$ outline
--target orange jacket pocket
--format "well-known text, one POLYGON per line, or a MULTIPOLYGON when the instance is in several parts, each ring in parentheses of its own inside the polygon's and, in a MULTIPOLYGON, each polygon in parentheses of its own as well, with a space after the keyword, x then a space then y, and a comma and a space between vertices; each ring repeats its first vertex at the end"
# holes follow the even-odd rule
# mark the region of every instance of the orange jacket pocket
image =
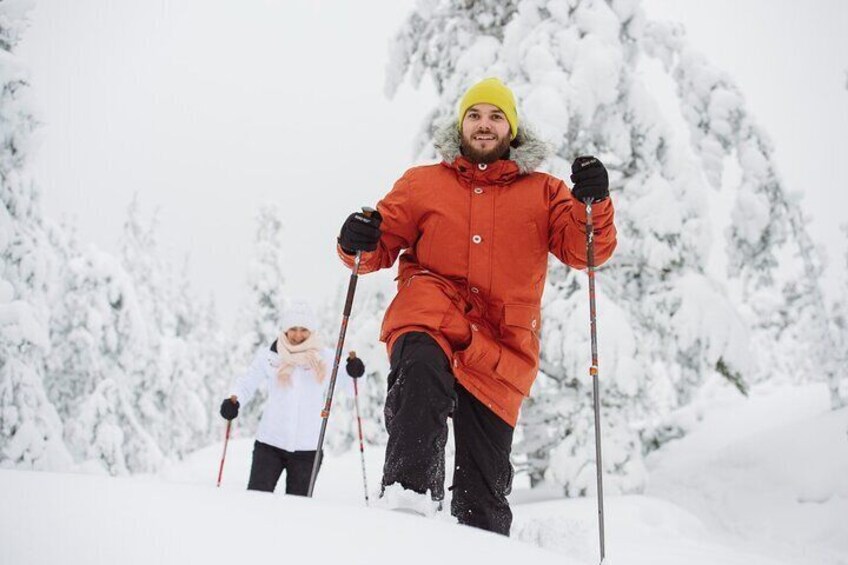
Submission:
POLYGON ((541 325, 541 312, 538 306, 519 304, 505 304, 501 327, 502 339, 502 347, 499 360, 495 372, 499 379, 509 384, 527 397, 538 373, 539 340, 538 335, 541 325))
POLYGON ((480 375, 490 376, 494 374, 497 365, 499 361, 501 348, 495 340, 485 332, 472 325, 471 338, 470 344, 466 349, 456 352, 456 356, 465 369, 472 373, 476 373, 480 375))

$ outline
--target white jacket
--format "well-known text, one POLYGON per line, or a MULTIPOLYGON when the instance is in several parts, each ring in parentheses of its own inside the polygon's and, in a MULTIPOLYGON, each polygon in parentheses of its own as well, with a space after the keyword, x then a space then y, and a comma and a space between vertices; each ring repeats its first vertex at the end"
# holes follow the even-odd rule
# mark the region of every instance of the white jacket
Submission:
MULTIPOLYGON (((321 425, 321 414, 329 385, 334 356, 333 351, 325 348, 322 352, 328 373, 323 383, 319 383, 311 369, 298 366, 294 368, 288 386, 282 386, 276 376, 280 356, 264 344, 257 351, 251 364, 245 373, 235 380, 230 395, 236 395, 241 406, 245 406, 253 397, 259 386, 267 386, 268 396, 256 436, 257 441, 289 451, 316 451, 321 425)), ((353 390, 352 378, 347 375, 342 358, 336 385, 336 393, 342 391, 351 395, 353 390)))

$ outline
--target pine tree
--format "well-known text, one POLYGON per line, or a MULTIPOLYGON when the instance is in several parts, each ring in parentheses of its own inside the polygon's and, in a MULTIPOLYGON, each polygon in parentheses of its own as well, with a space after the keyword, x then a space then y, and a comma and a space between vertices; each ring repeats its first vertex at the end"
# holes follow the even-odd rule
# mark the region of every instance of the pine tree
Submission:
POLYGON ((0 376, 0 466, 61 470, 73 464, 72 458, 85 469, 118 474, 155 471, 168 457, 178 457, 216 437, 210 426, 213 404, 229 375, 227 350, 211 306, 201 307, 188 286, 186 271, 179 272, 160 259, 154 224, 143 226, 136 201, 130 208, 124 236, 121 261, 90 246, 82 246, 71 228, 53 225, 42 218, 37 190, 25 171, 29 139, 36 122, 28 110, 26 74, 12 53, 24 27, 26 3, 0 2, 0 135, 0 376))
MULTIPOLYGON (((241 312, 237 325, 240 329, 233 361, 237 373, 245 370, 259 346, 269 346, 277 337, 281 330, 281 317, 284 304, 283 247, 283 226, 276 207, 272 203, 261 206, 256 218, 253 254, 248 269, 247 283, 249 289, 247 301, 241 312)), ((261 388, 248 406, 242 406, 238 421, 239 425, 252 432, 256 429, 266 395, 261 388)))
MULTIPOLYGON (((831 407, 835 410, 845 407, 848 403, 848 376, 845 371, 848 366, 848 245, 846 245, 844 257, 842 289, 831 309, 830 323, 834 337, 834 352, 836 370, 832 374, 828 382, 828 388, 830 393, 831 407)), ((848 222, 840 226, 846 237, 846 243, 848 243, 848 222)))
MULTIPOLYGON (((140 425, 154 436, 157 444, 163 446, 168 443, 167 414, 170 402, 169 393, 174 380, 175 364, 179 365, 179 359, 173 359, 165 349, 166 340, 174 334, 176 322, 172 307, 174 297, 167 279, 166 267, 160 255, 156 238, 157 221, 155 215, 146 227, 142 221, 137 195, 129 206, 121 240, 121 265, 126 272, 133 289, 138 309, 143 347, 137 348, 136 355, 129 370, 130 385, 127 391, 131 396, 140 425)), ((168 454, 171 450, 166 448, 163 453, 168 454)))
POLYGON ((29 144, 35 121, 29 109, 26 73, 13 52, 26 23, 26 7, 13 3, 0 3, 0 466, 52 470, 66 468, 70 463, 70 457, 63 442, 61 421, 54 407, 47 397, 43 384, 45 358, 51 355, 48 331, 49 307, 47 299, 57 260, 50 246, 41 215, 38 192, 26 169, 29 144))
POLYGON ((129 207, 122 240, 122 263, 133 283, 146 335, 144 351, 140 352, 132 374, 134 403, 139 413, 139 422, 151 435, 166 457, 179 458, 205 444, 213 420, 211 410, 215 403, 208 385, 219 387, 214 393, 216 399, 223 389, 219 368, 211 364, 211 360, 221 358, 212 348, 222 349, 220 337, 214 333, 214 316, 205 316, 188 283, 188 257, 179 269, 162 258, 163 251, 156 235, 157 223, 155 215, 146 226, 142 219, 138 202, 135 198, 129 207))
POLYGON ((203 403, 209 424, 203 444, 219 441, 223 436, 224 424, 219 414, 219 404, 227 393, 235 371, 232 355, 234 348, 227 333, 223 331, 217 313, 217 308, 214 300, 210 298, 202 304, 196 318, 198 324, 192 335, 193 368, 203 379, 202 387, 203 403))
POLYGON ((210 441, 211 391, 206 384, 214 370, 210 362, 221 354, 209 326, 213 319, 202 315, 189 289, 185 272, 179 275, 163 260, 155 235, 155 220, 144 226, 137 201, 130 205, 122 239, 121 261, 90 246, 82 249, 74 236, 65 237, 66 230, 52 230, 51 240, 63 259, 50 326, 53 353, 48 360, 45 385, 64 422, 66 440, 76 460, 88 469, 103 469, 112 474, 156 471, 168 458, 178 458, 210 441))
MULTIPOLYGON (((711 185, 720 191, 727 167, 738 167, 739 179, 732 188, 735 199, 726 236, 727 276, 738 281, 740 299, 737 305, 755 330, 754 339, 767 362, 760 364, 755 378, 762 379, 783 373, 793 380, 813 380, 822 375, 826 382, 835 382, 840 371, 833 327, 828 325, 829 313, 820 280, 824 269, 823 255, 814 244, 806 227, 808 223, 794 195, 788 193, 774 163, 772 145, 766 134, 751 118, 744 104, 744 97, 732 80, 688 46, 680 26, 654 23, 646 32, 648 49, 660 59, 676 83, 684 117, 689 124, 691 146, 700 160, 711 185)), ((834 397, 831 402, 837 407, 839 401, 834 397)))
POLYGON ((247 313, 245 317, 248 323, 248 331, 244 338, 246 347, 244 352, 251 356, 255 348, 276 338, 280 330, 282 307, 284 295, 283 258, 282 254, 283 244, 282 235, 283 227, 276 206, 267 204, 260 208, 256 221, 253 256, 248 268, 248 282, 250 294, 247 313))
POLYGON ((115 257, 90 246, 81 249, 73 236, 62 241, 57 233, 53 238, 64 257, 61 275, 60 300, 56 300, 51 322, 51 340, 54 344, 54 353, 47 365, 46 385, 63 418, 66 442, 76 461, 91 470, 102 469, 112 474, 155 471, 164 461, 164 455, 140 417, 136 405, 136 374, 149 351, 148 334, 143 314, 130 277, 115 257))

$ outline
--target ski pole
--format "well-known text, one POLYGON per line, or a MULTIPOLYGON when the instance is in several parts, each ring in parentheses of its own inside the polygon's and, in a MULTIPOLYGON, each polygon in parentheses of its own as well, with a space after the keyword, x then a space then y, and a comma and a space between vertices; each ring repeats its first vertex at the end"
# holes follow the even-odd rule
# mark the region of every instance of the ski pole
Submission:
POLYGON ((222 457, 221 459, 217 481, 217 487, 220 487, 224 466, 228 443, 230 435, 232 420, 228 420, 226 428, 225 440, 224 444, 222 457))
POLYGON ((590 323, 591 345, 591 355, 592 359, 589 373, 592 377, 593 385, 594 419, 598 501, 599 537, 601 564, 603 564, 605 556, 603 493, 601 445, 600 410, 598 372, 595 279, 594 250, 594 230, 592 218, 592 199, 590 198, 585 201, 587 219, 586 224, 587 259, 587 269, 589 286, 590 323))
MULTIPOLYGON (((361 463, 363 480, 364 492, 366 506, 369 506, 369 500, 367 483, 364 450, 364 443, 361 420, 358 399, 358 378, 353 378, 354 392, 354 400, 358 431, 360 452, 361 456, 361 463)), ((356 356, 354 352, 350 352, 349 356, 354 359, 356 356)))
MULTIPOLYGON (((322 449, 332 403, 333 395, 342 353, 344 341, 356 287, 361 259, 361 251, 357 251, 355 256, 354 263, 349 282, 346 300, 344 307, 340 331, 335 354, 333 367, 324 406, 321 413, 322 422, 307 495, 312 498, 314 487, 322 457, 322 449)), ((362 207, 363 213, 369 217, 377 211, 367 207, 362 207)))

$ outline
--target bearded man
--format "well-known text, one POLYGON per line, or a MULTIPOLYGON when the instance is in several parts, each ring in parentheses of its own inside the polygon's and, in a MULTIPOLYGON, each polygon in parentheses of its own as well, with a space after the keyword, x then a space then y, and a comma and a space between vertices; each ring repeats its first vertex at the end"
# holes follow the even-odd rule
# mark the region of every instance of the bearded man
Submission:
POLYGON ((585 202, 592 201, 596 263, 608 260, 617 244, 606 167, 595 157, 577 157, 572 167, 572 191, 562 180, 534 170, 546 158, 546 145, 520 126, 514 95, 500 80, 491 77, 472 86, 461 99, 456 122, 436 133, 435 145, 442 157, 442 163, 409 169, 377 205, 377 214, 353 213, 344 221, 338 241, 338 254, 349 268, 361 251, 360 273, 389 268, 399 259, 398 292, 384 316, 380 339, 387 344, 391 364, 385 410, 388 439, 382 481, 384 501, 436 511, 444 498, 445 452, 449 417, 453 423, 455 446, 451 511, 460 523, 508 535, 513 517, 507 499, 514 478, 509 454, 522 400, 528 395, 538 372, 542 296, 549 252, 565 264, 578 269, 586 267, 585 202))

